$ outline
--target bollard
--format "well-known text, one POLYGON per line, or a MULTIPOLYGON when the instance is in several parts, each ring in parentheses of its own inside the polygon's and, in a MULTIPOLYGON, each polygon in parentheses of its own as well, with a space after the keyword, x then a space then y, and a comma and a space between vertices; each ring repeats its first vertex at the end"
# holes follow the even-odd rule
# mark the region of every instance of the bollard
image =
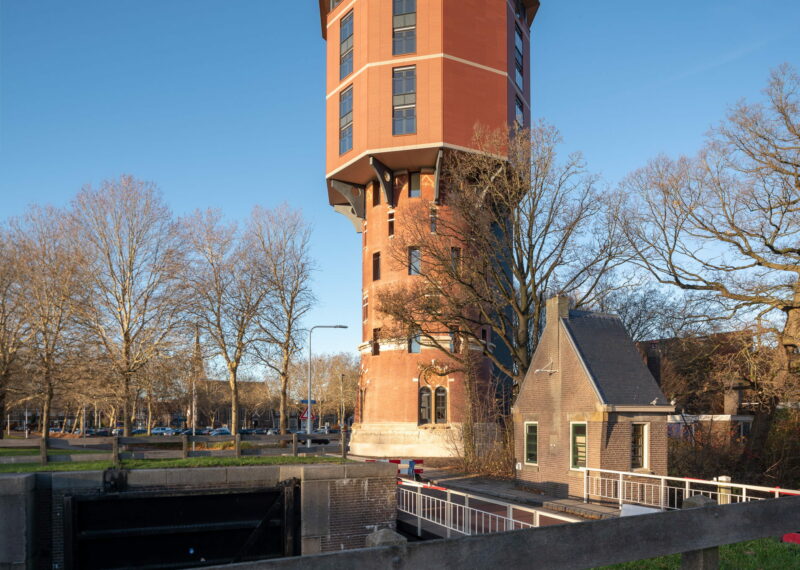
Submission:
POLYGON ((235 457, 238 457, 237 458, 241 457, 241 435, 237 433, 234 437, 235 451, 235 457))
MULTIPOLYGON (((726 505, 731 503, 731 487, 727 485, 719 485, 718 488, 718 504, 722 505, 724 504, 726 505)), ((731 483, 731 476, 720 476, 715 479, 721 483, 731 483)))
POLYGON ((298 437, 296 433, 292 433, 292 451, 294 456, 297 457, 298 455, 298 437))
POLYGON ((40 440, 40 463, 45 465, 48 461, 47 450, 47 438, 43 437, 40 440))
MULTIPOLYGON (((717 570, 719 566, 719 547, 715 547, 704 549, 685 552, 681 554, 681 570, 717 570)), ((716 501, 702 495, 695 495, 683 501, 683 508, 700 508, 717 505, 716 501)))
POLYGON ((343 460, 347 460, 347 430, 343 427, 340 434, 341 452, 341 456, 343 460))
POLYGON ((181 435, 182 447, 182 458, 186 460, 189 456, 188 451, 188 435, 184 434, 181 435))

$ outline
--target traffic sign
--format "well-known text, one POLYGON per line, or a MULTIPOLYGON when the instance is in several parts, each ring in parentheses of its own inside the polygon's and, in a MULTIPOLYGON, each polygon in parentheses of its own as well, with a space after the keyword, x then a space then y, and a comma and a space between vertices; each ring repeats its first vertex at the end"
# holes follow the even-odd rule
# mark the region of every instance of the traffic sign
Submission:
MULTIPOLYGON (((308 404, 310 402, 306 399, 302 399, 301 401, 300 399, 300 403, 304 404, 308 404)), ((316 405, 317 403, 317 401, 312 399, 311 402, 312 405, 316 405)))
MULTIPOLYGON (((308 408, 306 408, 301 415, 299 419, 303 421, 307 421, 308 419, 308 408)), ((316 421, 318 418, 317 414, 312 412, 312 421, 316 421)))

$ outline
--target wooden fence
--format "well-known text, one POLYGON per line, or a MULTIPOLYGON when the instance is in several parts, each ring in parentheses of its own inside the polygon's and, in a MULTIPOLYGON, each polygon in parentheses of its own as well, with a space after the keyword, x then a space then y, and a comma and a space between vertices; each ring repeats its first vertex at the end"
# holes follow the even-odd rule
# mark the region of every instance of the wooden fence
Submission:
POLYGON ((116 463, 126 459, 174 459, 209 456, 214 457, 229 457, 283 455, 291 452, 295 457, 304 452, 316 453, 336 451, 346 458, 348 434, 318 434, 256 435, 252 434, 219 436, 198 435, 160 436, 61 438, 0 439, 0 448, 39 449, 38 455, 25 454, 0 456, 0 463, 35 463, 93 461, 112 461, 116 463), (219 449, 209 448, 209 444, 223 444, 233 442, 229 449, 219 449), (47 442, 60 446, 46 449, 47 442), (197 443, 204 444, 205 449, 197 449, 197 443), (156 449, 169 444, 170 449, 156 449), (71 451, 86 451, 86 453, 68 453, 71 451), (306 444, 311 439, 311 448, 306 444), (59 454, 60 449, 66 452, 59 454))

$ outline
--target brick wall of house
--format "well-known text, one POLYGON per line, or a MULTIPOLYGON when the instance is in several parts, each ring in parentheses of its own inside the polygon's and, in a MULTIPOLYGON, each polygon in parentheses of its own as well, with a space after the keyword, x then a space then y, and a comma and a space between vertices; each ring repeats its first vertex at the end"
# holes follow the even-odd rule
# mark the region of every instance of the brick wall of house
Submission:
MULTIPOLYGON (((649 423, 649 466, 642 471, 667 474, 667 427, 665 414, 626 414, 603 411, 603 406, 564 328, 557 321, 553 327, 549 320, 513 410, 515 429, 515 457, 520 467, 517 471, 517 479, 557 496, 580 496, 583 492, 583 475, 581 471, 570 469, 571 453, 570 422, 585 422, 587 426, 587 467, 626 471, 631 470, 631 438, 633 422, 649 423), (538 422, 538 465, 525 464, 525 422, 538 422)), ((558 310, 557 306, 548 304, 548 309, 558 310)), ((561 306, 562 315, 566 315, 566 307, 561 306)))

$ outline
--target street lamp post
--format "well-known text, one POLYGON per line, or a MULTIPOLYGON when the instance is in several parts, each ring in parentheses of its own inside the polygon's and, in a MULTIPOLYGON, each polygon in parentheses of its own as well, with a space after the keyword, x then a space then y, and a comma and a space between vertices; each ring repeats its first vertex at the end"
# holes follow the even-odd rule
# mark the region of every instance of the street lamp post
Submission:
POLYGON ((306 447, 310 448, 312 444, 311 441, 311 437, 313 424, 312 415, 312 401, 311 368, 312 348, 311 343, 312 333, 314 329, 321 328, 326 328, 345 329, 349 327, 342 325, 317 325, 310 328, 308 334, 308 350, 307 377, 307 391, 308 405, 306 413, 307 414, 306 433, 306 447))

